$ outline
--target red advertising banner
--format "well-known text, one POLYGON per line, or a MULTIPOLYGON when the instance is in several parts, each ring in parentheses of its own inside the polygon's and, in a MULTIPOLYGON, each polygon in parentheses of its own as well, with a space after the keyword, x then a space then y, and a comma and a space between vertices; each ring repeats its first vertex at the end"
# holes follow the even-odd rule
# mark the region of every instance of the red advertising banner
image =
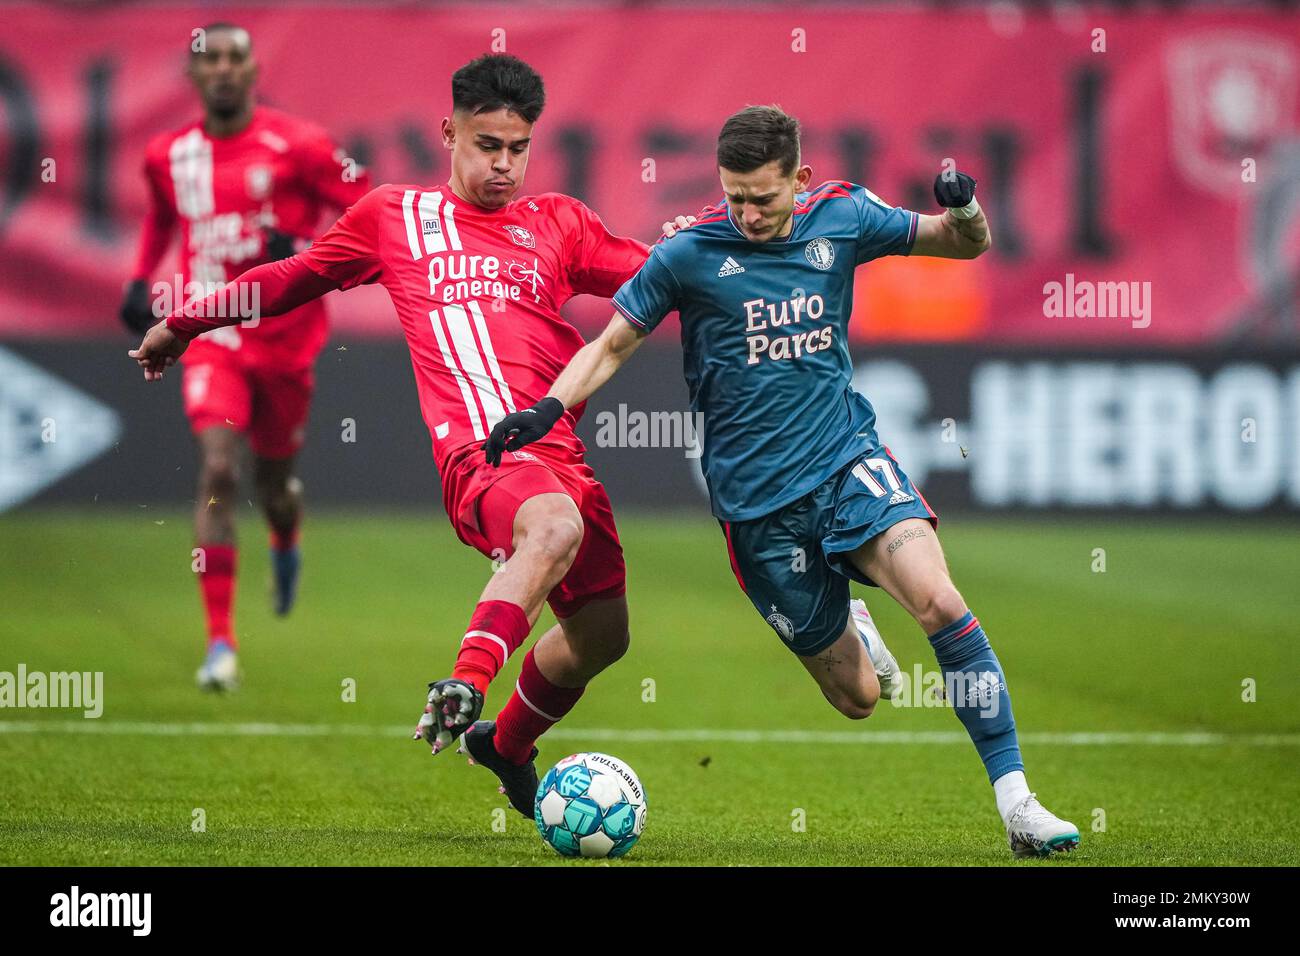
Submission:
MULTIPOLYGON (((586 200, 614 230, 651 239, 663 219, 719 199, 712 147, 723 118, 748 103, 778 103, 801 119, 814 178, 860 181, 889 202, 934 213, 931 183, 947 158, 974 175, 994 233, 995 251, 973 262, 890 259, 860 269, 853 329, 859 340, 1084 343, 1139 348, 1232 340, 1293 342, 1300 337, 1300 16, 1268 11, 1008 13, 1006 8, 949 12, 811 7, 778 9, 456 5, 375 7, 293 5, 220 10, 251 31, 261 68, 261 100, 324 125, 380 181, 440 183, 449 168, 436 128, 450 107, 450 73, 478 53, 503 49, 527 59, 546 77, 549 103, 536 132, 525 191, 563 190, 586 200)), ((0 336, 109 336, 146 205, 140 161, 148 138, 197 117, 198 100, 181 73, 193 29, 217 17, 210 6, 158 5, 84 9, 6 4, 0 72, 0 336)), ((386 294, 372 288, 329 297, 334 326, 353 333, 398 334, 386 294)), ((606 302, 574 302, 572 317, 589 329, 607 320, 606 302)))

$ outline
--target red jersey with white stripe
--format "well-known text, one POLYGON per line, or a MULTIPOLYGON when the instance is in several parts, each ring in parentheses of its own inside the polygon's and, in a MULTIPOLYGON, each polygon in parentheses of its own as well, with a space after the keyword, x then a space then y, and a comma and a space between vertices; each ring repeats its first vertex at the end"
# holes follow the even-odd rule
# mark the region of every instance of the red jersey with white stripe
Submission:
MULTIPOLYGON (((516 199, 501 209, 489 210, 458 198, 447 184, 434 187, 381 185, 356 204, 300 257, 314 272, 346 288, 377 281, 388 289, 409 345, 424 420, 432 435, 434 456, 441 473, 452 452, 471 443, 479 445, 506 414, 539 402, 584 340, 558 312, 565 301, 582 292, 609 298, 645 261, 649 248, 637 240, 612 236, 596 214, 575 198, 553 193, 516 199)), ((583 409, 578 405, 540 442, 577 457, 586 451, 572 430, 583 409)))
MULTIPOLYGON (((166 251, 178 223, 181 234, 180 284, 167 278, 175 304, 206 294, 267 259, 265 229, 272 229, 303 241, 314 236, 324 212, 336 214, 363 197, 370 188, 368 174, 345 158, 323 129, 304 120, 264 106, 257 106, 247 127, 231 137, 212 137, 204 131, 202 119, 151 140, 143 167, 149 188, 150 209, 133 278, 148 279, 166 251)), ((324 303, 316 300, 278 318, 217 329, 196 339, 184 360, 203 363, 233 352, 241 361, 265 368, 291 370, 310 365, 328 338, 324 303)))

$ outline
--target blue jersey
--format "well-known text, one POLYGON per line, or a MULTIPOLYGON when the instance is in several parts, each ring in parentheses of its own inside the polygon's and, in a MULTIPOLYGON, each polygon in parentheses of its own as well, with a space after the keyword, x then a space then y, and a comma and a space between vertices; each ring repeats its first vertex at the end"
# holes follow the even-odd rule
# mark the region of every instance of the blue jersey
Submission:
POLYGON ((852 365, 847 343, 855 267, 876 257, 910 253, 919 221, 915 212, 888 206, 865 187, 832 180, 796 197, 792 231, 785 239, 758 243, 746 239, 731 220, 724 203, 708 211, 693 227, 655 245, 647 262, 616 294, 613 301, 620 313, 636 327, 650 331, 672 310, 680 311, 685 374, 693 411, 703 414, 703 467, 715 516, 725 521, 742 521, 766 515, 806 494, 876 444, 874 411, 868 401, 851 388, 852 365))

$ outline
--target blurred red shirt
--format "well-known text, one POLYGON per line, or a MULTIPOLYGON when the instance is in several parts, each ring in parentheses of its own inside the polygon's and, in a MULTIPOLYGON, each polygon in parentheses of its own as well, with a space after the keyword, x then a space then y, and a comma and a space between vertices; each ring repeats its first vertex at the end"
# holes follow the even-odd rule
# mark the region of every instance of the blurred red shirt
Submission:
MULTIPOLYGON (((368 173, 351 163, 320 126, 268 107, 256 106, 248 126, 231 137, 212 137, 204 131, 202 119, 152 139, 147 148, 144 169, 151 201, 132 278, 149 279, 168 248, 178 222, 181 234, 180 277, 153 277, 173 288, 172 310, 197 295, 199 299, 251 267, 267 261, 267 228, 304 242, 314 236, 325 212, 335 215, 364 196, 370 188, 368 173), (202 287, 183 291, 191 281, 202 287)), ((206 362, 233 357, 248 365, 287 371, 311 365, 328 336, 324 303, 316 299, 281 317, 217 329, 196 339, 184 359, 189 362, 206 362)))

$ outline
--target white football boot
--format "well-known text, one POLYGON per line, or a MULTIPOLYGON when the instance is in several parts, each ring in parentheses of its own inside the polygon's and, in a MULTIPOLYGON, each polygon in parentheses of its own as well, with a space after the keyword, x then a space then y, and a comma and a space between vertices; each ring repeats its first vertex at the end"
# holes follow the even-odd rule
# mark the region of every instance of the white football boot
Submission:
POLYGON ((1078 829, 1073 823, 1059 819, 1038 802, 1034 793, 1030 793, 1008 815, 1006 826, 1010 847, 1017 858, 1034 857, 1045 857, 1054 852, 1067 852, 1077 848, 1080 840, 1078 829))
POLYGON ((854 598, 849 604, 851 616, 864 643, 878 679, 882 699, 891 699, 901 690, 902 676, 898 663, 886 645, 863 600, 854 598))
POLYGON ((196 673, 196 682, 200 689, 207 691, 236 691, 239 685, 239 672, 236 652, 225 642, 217 642, 212 645, 207 654, 203 663, 196 673))

